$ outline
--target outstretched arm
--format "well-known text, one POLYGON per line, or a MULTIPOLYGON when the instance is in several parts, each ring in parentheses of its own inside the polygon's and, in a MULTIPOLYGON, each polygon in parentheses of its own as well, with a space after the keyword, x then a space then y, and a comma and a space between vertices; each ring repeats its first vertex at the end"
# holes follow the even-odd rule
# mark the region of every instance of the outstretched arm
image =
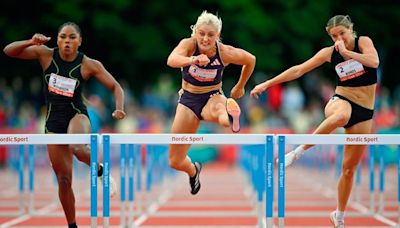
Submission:
POLYGON ((97 79, 108 89, 112 92, 115 100, 115 110, 112 114, 113 118, 118 119, 122 119, 125 117, 124 106, 124 93, 122 88, 118 82, 115 79, 105 68, 102 63, 96 60, 92 59, 89 58, 85 56, 84 60, 85 68, 87 69, 87 73, 88 75, 92 75, 97 79))
POLYGON ((254 87, 250 94, 252 96, 257 98, 259 94, 260 94, 270 87, 281 83, 294 80, 302 76, 306 73, 318 67, 324 63, 330 61, 330 57, 333 51, 333 47, 328 47, 322 49, 311 58, 301 64, 291 67, 275 77, 264 82, 254 87))
POLYGON ((233 47, 228 45, 223 46, 222 56, 223 60, 226 65, 231 63, 238 65, 242 65, 241 73, 238 81, 231 91, 231 97, 235 98, 239 98, 243 96, 245 92, 245 86, 249 78, 253 72, 255 67, 256 61, 256 57, 250 53, 242 49, 233 47))
POLYGON ((42 52, 46 51, 50 51, 51 50, 47 47, 42 44, 44 44, 50 40, 52 38, 36 33, 38 34, 34 34, 32 38, 28 40, 16 41, 9 44, 3 50, 5 54, 11 57, 23 59, 36 59, 40 58, 42 52))

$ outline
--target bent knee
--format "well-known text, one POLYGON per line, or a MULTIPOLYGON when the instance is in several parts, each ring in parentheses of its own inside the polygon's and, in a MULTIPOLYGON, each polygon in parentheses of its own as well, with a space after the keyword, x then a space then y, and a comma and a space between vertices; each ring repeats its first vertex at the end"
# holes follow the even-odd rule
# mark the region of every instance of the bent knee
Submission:
POLYGON ((91 131, 91 127, 89 118, 86 115, 82 114, 76 114, 70 121, 68 127, 68 133, 90 133, 91 131))
POLYGON ((79 161, 84 161, 86 156, 86 151, 90 150, 89 149, 89 146, 87 145, 73 144, 75 145, 70 145, 69 148, 72 154, 74 154, 79 161))
POLYGON ((356 167, 343 167, 342 170, 342 176, 346 178, 353 178, 355 171, 356 167))
POLYGON ((68 176, 60 175, 62 176, 58 176, 57 179, 59 187, 62 190, 66 190, 70 189, 72 185, 72 181, 71 178, 67 177, 68 176))
POLYGON ((333 120, 335 125, 339 127, 345 126, 348 122, 350 118, 350 116, 346 114, 341 113, 338 113, 334 114, 334 120, 333 120))
POLYGON ((81 145, 73 144, 74 145, 69 145, 69 147, 70 151, 74 154, 79 153, 79 151, 83 150, 82 149, 81 145))

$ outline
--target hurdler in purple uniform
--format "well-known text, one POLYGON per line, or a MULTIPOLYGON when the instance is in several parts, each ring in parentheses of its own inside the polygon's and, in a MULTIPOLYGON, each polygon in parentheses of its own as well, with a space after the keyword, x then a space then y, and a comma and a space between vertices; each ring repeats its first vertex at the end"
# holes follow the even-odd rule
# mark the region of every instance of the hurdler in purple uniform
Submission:
MULTIPOLYGON (((239 121, 240 109, 235 100, 243 96, 245 92, 245 85, 254 69, 256 60, 254 56, 248 52, 242 49, 220 43, 220 34, 222 26, 222 22, 219 17, 205 11, 198 18, 196 24, 192 26, 192 33, 191 37, 182 39, 169 56, 167 64, 171 67, 176 68, 181 68, 183 77, 182 84, 182 88, 179 93, 179 102, 177 106, 175 117, 172 127, 172 133, 196 133, 200 124, 201 120, 218 123, 220 125, 226 127, 232 127, 232 132, 238 132, 240 129, 239 121), (222 78, 224 68, 230 64, 242 65, 242 70, 238 81, 232 89, 230 94, 231 98, 226 98, 222 91, 222 78), (230 117, 233 121, 230 125, 230 117)), ((187 155, 190 145, 175 144, 170 146, 169 153, 169 158, 170 166, 175 169, 186 172, 190 176, 191 193, 196 194, 200 188, 199 176, 201 169, 201 164, 197 162, 192 163, 191 159, 187 155)))

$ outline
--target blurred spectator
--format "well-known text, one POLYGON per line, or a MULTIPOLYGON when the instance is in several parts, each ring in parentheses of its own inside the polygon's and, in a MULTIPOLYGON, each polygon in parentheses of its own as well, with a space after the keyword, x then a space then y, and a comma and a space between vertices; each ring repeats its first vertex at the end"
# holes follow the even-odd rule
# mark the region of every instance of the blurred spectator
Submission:
POLYGON ((397 125, 399 120, 398 117, 396 113, 395 106, 391 106, 390 103, 391 103, 388 89, 386 88, 382 88, 381 90, 379 102, 375 116, 374 120, 375 122, 376 128, 381 129, 393 128, 397 125))
POLYGON ((305 98, 305 97, 297 81, 292 81, 286 84, 286 86, 285 91, 283 95, 282 110, 283 114, 289 118, 290 118, 291 115, 298 113, 304 108, 305 98))
POLYGON ((283 87, 280 83, 280 85, 276 85, 269 88, 268 91, 268 104, 275 112, 279 112, 281 108, 283 97, 283 92, 284 94, 283 87))

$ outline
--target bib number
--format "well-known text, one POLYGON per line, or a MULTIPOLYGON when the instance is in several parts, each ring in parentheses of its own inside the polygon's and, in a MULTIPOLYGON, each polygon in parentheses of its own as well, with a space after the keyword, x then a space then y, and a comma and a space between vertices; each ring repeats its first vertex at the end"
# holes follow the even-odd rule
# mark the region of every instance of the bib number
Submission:
POLYGON ((76 83, 77 81, 74 79, 61 76, 51 73, 49 80, 48 86, 48 90, 59 95, 60 95, 68 97, 73 97, 75 89, 76 83))
POLYGON ((204 69, 192 64, 189 69, 188 71, 190 75, 198 81, 203 82, 210 82, 214 81, 214 80, 217 75, 217 69, 204 69))
POLYGON ((358 77, 365 73, 365 70, 362 64, 355 60, 351 59, 344 62, 337 64, 335 67, 336 72, 340 79, 340 81, 345 81, 353 78, 358 77))

